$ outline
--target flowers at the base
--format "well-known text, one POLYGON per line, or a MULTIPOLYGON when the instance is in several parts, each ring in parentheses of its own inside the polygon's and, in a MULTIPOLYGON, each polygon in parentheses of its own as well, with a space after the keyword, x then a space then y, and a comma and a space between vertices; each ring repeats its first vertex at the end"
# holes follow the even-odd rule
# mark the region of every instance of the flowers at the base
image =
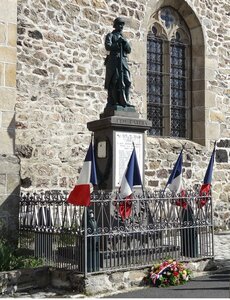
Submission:
POLYGON ((178 285, 186 283, 187 281, 191 279, 191 271, 187 268, 185 267, 183 263, 169 259, 170 260, 166 260, 161 263, 153 265, 154 266, 150 268, 148 275, 144 278, 145 281, 150 283, 158 287, 164 287, 178 285))

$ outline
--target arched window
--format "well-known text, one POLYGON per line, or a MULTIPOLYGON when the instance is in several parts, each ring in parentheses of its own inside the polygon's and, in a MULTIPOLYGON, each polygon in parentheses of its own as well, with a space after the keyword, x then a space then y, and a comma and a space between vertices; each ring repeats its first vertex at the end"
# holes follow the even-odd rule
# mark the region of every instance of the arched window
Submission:
POLYGON ((185 23, 180 15, 172 7, 163 7, 153 16, 147 37, 147 113, 148 119, 152 121, 152 126, 149 132, 150 135, 159 136, 165 136, 187 138, 191 138, 191 46, 190 33, 185 23))

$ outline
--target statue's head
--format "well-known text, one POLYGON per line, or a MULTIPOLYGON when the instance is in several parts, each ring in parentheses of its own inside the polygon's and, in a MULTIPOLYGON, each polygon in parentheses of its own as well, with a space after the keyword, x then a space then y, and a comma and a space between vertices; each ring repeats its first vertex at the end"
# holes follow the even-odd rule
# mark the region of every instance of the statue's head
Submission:
POLYGON ((118 17, 114 20, 113 25, 113 27, 116 28, 121 25, 122 25, 122 28, 125 24, 125 22, 123 18, 119 17, 118 17))

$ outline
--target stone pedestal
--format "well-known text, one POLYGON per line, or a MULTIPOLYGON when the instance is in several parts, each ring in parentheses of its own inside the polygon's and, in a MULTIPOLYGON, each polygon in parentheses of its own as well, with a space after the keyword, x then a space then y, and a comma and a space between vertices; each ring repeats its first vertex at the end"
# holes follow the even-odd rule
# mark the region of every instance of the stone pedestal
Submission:
POLYGON ((95 158, 97 166, 99 183, 98 188, 108 191, 112 191, 119 188, 121 180, 127 166, 133 147, 133 142, 136 149, 137 157, 143 184, 144 184, 144 132, 151 126, 151 122, 143 119, 139 119, 138 114, 133 107, 128 107, 119 109, 105 108, 104 113, 100 115, 100 120, 98 120, 87 123, 87 126, 90 131, 94 132, 95 158))
MULTIPOLYGON (((144 186, 144 143, 144 132, 151 126, 151 122, 147 120, 139 119, 138 114, 133 107, 121 108, 108 108, 106 107, 103 114, 100 115, 100 120, 98 120, 87 123, 88 129, 94 133, 95 157, 98 175, 98 188, 107 192, 112 192, 119 189, 121 181, 127 167, 133 148, 133 143, 135 146, 138 163, 143 184, 144 186)), ((99 213, 99 209, 96 205, 95 215, 97 216, 97 223, 98 227, 110 229, 111 224, 118 224, 114 217, 114 206, 111 200, 104 208, 103 214, 99 213), (107 218, 103 215, 109 216, 109 218, 107 218), (112 220, 110 224, 108 220, 112 220)), ((107 249, 108 242, 106 236, 100 238, 99 245, 99 249, 100 255, 103 255, 103 251, 107 249)), ((143 187, 135 185, 134 189, 137 191, 143 187)), ((104 258, 101 258, 102 263, 104 258)))

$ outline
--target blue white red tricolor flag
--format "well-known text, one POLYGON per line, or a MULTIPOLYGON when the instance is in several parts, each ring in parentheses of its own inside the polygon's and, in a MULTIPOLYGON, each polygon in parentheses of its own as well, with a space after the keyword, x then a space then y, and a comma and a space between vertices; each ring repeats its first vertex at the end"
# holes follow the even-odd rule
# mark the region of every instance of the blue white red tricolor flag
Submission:
MULTIPOLYGON (((183 198, 185 195, 185 191, 183 188, 182 174, 183 156, 183 148, 180 153, 172 171, 169 178, 167 183, 165 189, 168 187, 172 193, 180 194, 183 198)), ((188 207, 187 206, 186 200, 180 199, 176 201, 176 205, 181 206, 184 208, 188 207)))
POLYGON ((213 170, 215 154, 216 150, 216 143, 215 141, 214 147, 209 163, 208 167, 206 171, 202 186, 201 185, 200 193, 199 193, 201 197, 203 196, 206 198, 204 198, 199 201, 198 202, 198 207, 201 208, 206 204, 208 200, 206 197, 206 196, 209 196, 211 191, 211 186, 213 170))
POLYGON ((129 217, 131 213, 132 203, 131 199, 132 199, 133 190, 133 186, 141 185, 142 187, 142 182, 138 163, 136 153, 135 147, 134 147, 130 158, 128 164, 127 168, 122 178, 121 184, 119 190, 120 197, 124 199, 125 201, 120 202, 119 207, 119 212, 123 220, 129 217))
POLYGON ((80 206, 89 206, 90 204, 90 194, 94 185, 97 185, 97 176, 95 160, 94 153, 94 148, 91 140, 85 159, 83 165, 80 175, 78 179, 77 183, 74 188, 71 192, 67 200, 67 203, 80 206))
POLYGON ((171 191, 175 193, 179 193, 183 190, 182 173, 183 156, 182 151, 183 153, 183 149, 182 149, 177 160, 171 173, 167 183, 166 185, 170 190, 171 191))

